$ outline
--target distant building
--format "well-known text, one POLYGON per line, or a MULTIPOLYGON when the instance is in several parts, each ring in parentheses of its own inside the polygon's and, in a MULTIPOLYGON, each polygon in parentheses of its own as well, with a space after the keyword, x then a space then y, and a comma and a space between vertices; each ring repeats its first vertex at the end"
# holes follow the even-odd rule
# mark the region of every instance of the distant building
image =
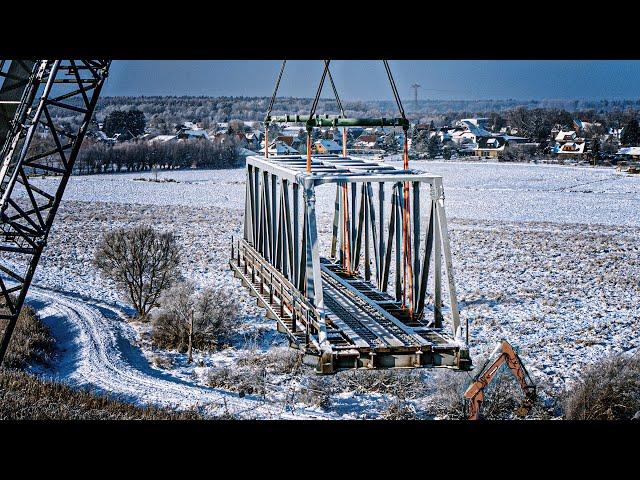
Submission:
POLYGON ((573 130, 565 131, 561 130, 556 134, 555 139, 555 141, 559 143, 573 142, 577 140, 577 135, 575 131, 573 130))
POLYGON ((488 124, 490 119, 485 117, 480 118, 469 118, 459 120, 463 124, 474 127, 481 130, 488 131, 488 124))
POLYGON ((585 153, 586 144, 585 139, 578 136, 575 130, 564 130, 560 129, 555 135, 554 140, 556 142, 551 151, 559 157, 557 158, 582 158, 585 153))
POLYGON ((176 134, 179 139, 196 139, 203 138, 209 140, 209 135, 206 130, 197 126, 197 125, 192 122, 187 122, 176 126, 176 134))
POLYGON ((149 143, 162 143, 173 142, 178 140, 178 136, 176 135, 157 135, 149 140, 149 143))
POLYGON ((284 143, 288 145, 288 146, 292 146, 294 141, 294 137, 295 139, 296 137, 289 135, 278 135, 275 140, 275 141, 279 141, 284 143))
POLYGON ((585 148, 586 144, 584 140, 580 141, 569 141, 565 143, 556 145, 554 149, 554 153, 558 155, 559 158, 565 158, 569 157, 578 158, 582 158, 585 152, 585 148))
POLYGON ((502 137, 480 137, 477 141, 477 145, 474 151, 475 155, 485 158, 498 158, 502 156, 507 145, 507 141, 502 137))
POLYGON ((597 128, 603 126, 597 122, 587 122, 577 119, 573 121, 574 127, 577 132, 585 133, 589 133, 593 130, 597 128))
POLYGON ((323 154, 338 154, 342 153, 342 147, 333 140, 322 139, 314 142, 314 149, 316 153, 323 154))
MULTIPOLYGON (((270 155, 300 155, 300 153, 294 148, 288 145, 284 142, 279 140, 275 140, 270 143, 268 151, 270 155)), ((259 152, 264 156, 265 151, 264 146, 264 141, 263 146, 259 152)))
POLYGON ((95 138, 96 141, 100 143, 104 143, 112 145, 116 143, 117 137, 118 136, 114 136, 113 138, 107 136, 105 132, 101 130, 97 130, 97 131, 87 133, 87 136, 95 138))
POLYGON ((285 136, 289 136, 293 138, 297 137, 299 136, 301 131, 304 132, 306 131, 301 127, 299 126, 286 126, 281 130, 281 134, 285 136))
POLYGON ((362 133, 364 134, 359 135, 356 140, 353 144, 353 149, 364 150, 372 150, 376 148, 378 144, 378 137, 374 134, 362 133))
POLYGON ((640 147, 635 146, 633 147, 624 147, 619 149, 616 154, 624 157, 628 159, 636 160, 640 160, 640 147))

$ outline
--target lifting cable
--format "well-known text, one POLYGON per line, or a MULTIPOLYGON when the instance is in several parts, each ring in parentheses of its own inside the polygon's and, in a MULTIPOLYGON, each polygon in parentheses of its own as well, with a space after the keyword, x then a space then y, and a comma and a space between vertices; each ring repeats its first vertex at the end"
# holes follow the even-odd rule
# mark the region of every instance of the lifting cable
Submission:
MULTIPOLYGON (((409 313, 409 317, 413 319, 413 309, 414 295, 411 240, 411 234, 410 205, 409 182, 405 181, 403 184, 403 222, 402 227, 404 252, 403 261, 403 276, 402 303, 403 307, 408 307, 409 313)), ((382 60, 385 68, 399 112, 404 121, 406 117, 402 104, 390 67, 387 60, 382 60)), ((404 170, 408 170, 408 126, 406 122, 403 126, 404 139, 403 146, 403 166, 404 170)))
MULTIPOLYGON (((342 251, 343 267, 349 275, 352 273, 351 244, 349 218, 349 208, 348 187, 346 181, 342 186, 343 219, 342 217, 343 227, 343 236, 342 251)), ((332 76, 329 67, 330 60, 325 60, 325 66, 339 110, 342 117, 346 118, 345 112, 332 76)), ((343 127, 342 132, 342 145, 343 157, 346 157, 347 127, 343 127)))
MULTIPOLYGON (((311 122, 312 118, 315 114, 316 109, 319 101, 326 76, 329 68, 330 60, 325 60, 324 62, 325 64, 318 88, 311 109, 309 116, 309 122, 311 122)), ((308 123, 306 129, 307 133, 306 154, 306 172, 311 173, 311 136, 313 127, 308 123)))
POLYGON ((268 158, 269 139, 268 138, 269 119, 272 111, 277 93, 286 64, 286 60, 283 60, 270 103, 268 109, 265 119, 265 158, 268 158))
MULTIPOLYGON (((336 99, 336 101, 342 117, 346 118, 345 112, 341 101, 330 70, 327 63, 327 71, 332 88, 336 99)), ((324 61, 327 62, 329 61, 324 61)))
MULTIPOLYGON (((346 115, 342 104, 338 94, 337 89, 333 80, 331 73, 329 69, 327 69, 332 88, 342 117, 346 119, 346 115)), ((345 126, 342 130, 342 151, 343 157, 347 158, 347 127, 345 126)))
MULTIPOLYGON (((409 305, 409 316, 413 318, 413 277, 411 261, 412 257, 411 249, 410 228, 409 182, 404 182, 403 191, 404 206, 403 219, 403 242, 404 246, 403 271, 403 307, 409 305)), ((311 138, 312 128, 311 123, 319 102, 325 80, 328 75, 336 101, 342 117, 346 118, 343 106, 339 96, 329 68, 331 60, 324 60, 324 68, 311 109, 306 129, 307 135, 306 172, 311 173, 311 138)), ((350 246, 348 236, 348 216, 347 212, 348 206, 347 183, 343 187, 343 205, 345 210, 344 229, 345 235, 344 258, 347 271, 351 273, 350 246)), ((277 93, 286 64, 286 60, 283 61, 265 119, 265 157, 268 158, 268 150, 269 146, 268 133, 269 120, 275 101, 277 93)), ((383 60, 384 65, 399 112, 403 120, 407 120, 400 96, 389 65, 387 60, 383 60)), ((408 127, 406 122, 403 126, 404 136, 403 161, 404 169, 408 171, 408 127)), ((346 157, 346 126, 343 130, 343 156, 346 157)))

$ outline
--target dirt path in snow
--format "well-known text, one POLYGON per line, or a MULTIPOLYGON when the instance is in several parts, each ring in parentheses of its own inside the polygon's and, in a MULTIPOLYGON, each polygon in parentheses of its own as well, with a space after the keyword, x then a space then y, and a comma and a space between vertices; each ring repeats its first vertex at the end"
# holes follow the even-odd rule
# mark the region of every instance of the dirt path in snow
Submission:
POLYGON ((283 406, 264 402, 261 398, 248 396, 241 398, 235 393, 196 385, 151 367, 139 348, 135 346, 136 332, 125 320, 125 313, 114 306, 64 293, 32 286, 29 292, 28 303, 37 310, 44 323, 48 325, 57 341, 60 353, 48 375, 58 380, 77 386, 90 387, 119 399, 139 404, 153 404, 179 409, 197 408, 206 416, 222 415, 226 412, 240 418, 284 419, 327 418, 326 414, 312 410, 300 409, 293 411, 283 411, 283 406))

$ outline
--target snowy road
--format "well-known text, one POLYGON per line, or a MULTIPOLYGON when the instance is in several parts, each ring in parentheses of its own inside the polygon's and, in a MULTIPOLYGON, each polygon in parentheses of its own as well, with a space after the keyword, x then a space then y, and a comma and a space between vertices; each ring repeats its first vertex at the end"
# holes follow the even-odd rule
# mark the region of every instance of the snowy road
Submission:
POLYGON ((161 370, 151 367, 139 348, 135 346, 136 332, 124 319, 124 312, 112 306, 96 301, 64 293, 32 286, 29 292, 28 303, 38 310, 42 319, 52 330, 60 350, 60 356, 55 361, 55 379, 76 386, 90 387, 120 399, 142 405, 147 404, 161 405, 177 409, 196 408, 206 416, 220 415, 226 412, 241 418, 285 419, 290 418, 324 418, 328 415, 313 410, 299 409, 283 412, 283 406, 266 403, 261 399, 248 396, 241 398, 235 393, 194 385, 161 370))

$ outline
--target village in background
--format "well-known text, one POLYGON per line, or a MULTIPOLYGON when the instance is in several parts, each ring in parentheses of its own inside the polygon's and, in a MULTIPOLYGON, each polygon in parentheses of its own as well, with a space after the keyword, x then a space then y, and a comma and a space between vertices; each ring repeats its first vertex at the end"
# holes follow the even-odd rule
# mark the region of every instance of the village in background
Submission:
MULTIPOLYGON (((410 102, 407 115, 412 123, 408 133, 410 159, 481 160, 614 166, 631 174, 637 170, 636 160, 640 157, 640 131, 637 118, 640 106, 637 101, 497 101, 428 101, 410 102)), ((264 153, 265 128, 263 118, 268 98, 222 97, 107 97, 100 100, 94 121, 76 163, 76 173, 83 174, 182 168, 226 168, 243 165, 245 156, 264 153)), ((350 155, 372 155, 379 159, 402 152, 403 132, 399 129, 353 127, 347 131, 347 150, 350 155)), ((270 124, 269 139, 269 155, 306 155, 306 132, 302 124, 270 124)), ((342 132, 331 128, 314 128, 313 133, 313 154, 342 154, 342 132)), ((383 101, 346 102, 346 114, 353 117, 394 116, 393 104, 383 101)), ((275 103, 273 114, 305 114, 309 99, 283 98, 275 103)), ((336 104, 330 100, 321 100, 318 112, 335 112, 336 104)), ((71 123, 77 120, 71 117, 65 120, 71 123)))

